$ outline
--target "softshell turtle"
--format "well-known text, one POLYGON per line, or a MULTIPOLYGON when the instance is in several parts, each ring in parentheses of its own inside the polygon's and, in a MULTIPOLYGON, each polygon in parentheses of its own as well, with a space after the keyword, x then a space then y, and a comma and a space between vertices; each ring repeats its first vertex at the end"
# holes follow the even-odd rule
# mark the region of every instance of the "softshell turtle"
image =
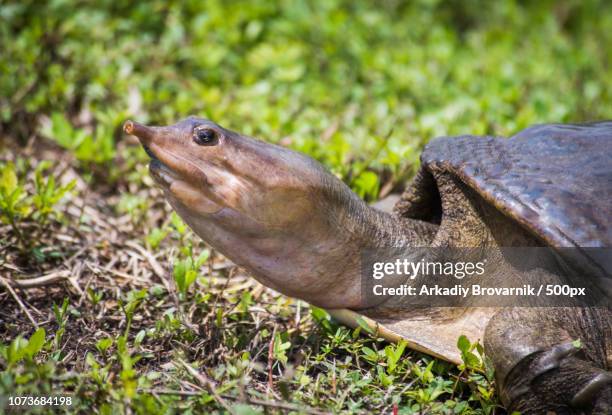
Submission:
POLYGON ((612 321, 610 309, 610 257, 604 249, 612 247, 612 121, 581 125, 545 125, 530 127, 510 139, 466 136, 432 140, 423 150, 420 169, 390 214, 367 205, 337 178, 308 156, 228 130, 208 120, 192 116, 172 126, 149 127, 128 120, 124 127, 126 133, 136 135, 151 157, 150 172, 175 210, 198 235, 268 287, 325 308, 342 321, 352 325, 361 317, 389 340, 406 339, 410 347, 458 363, 457 338, 464 333, 471 341, 481 340, 494 366, 501 400, 509 410, 527 413, 608 413, 612 412, 612 321), (366 250, 388 247, 418 248, 433 247, 446 250, 463 247, 485 249, 492 265, 480 279, 494 285, 512 276, 562 282, 565 275, 573 274, 601 294, 593 305, 532 307, 466 303, 448 307, 410 308, 411 297, 376 299, 363 295, 361 255, 366 250), (507 260, 501 247, 549 247, 561 258, 553 268, 507 260))

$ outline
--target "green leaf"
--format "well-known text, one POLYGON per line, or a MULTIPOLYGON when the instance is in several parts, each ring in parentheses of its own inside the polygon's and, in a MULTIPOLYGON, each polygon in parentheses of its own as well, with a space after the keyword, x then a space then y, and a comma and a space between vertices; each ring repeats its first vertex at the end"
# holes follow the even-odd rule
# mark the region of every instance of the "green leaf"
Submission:
POLYGON ((239 309, 244 313, 248 312, 250 306, 253 302, 252 296, 251 292, 247 291, 244 291, 241 295, 241 297, 239 305, 239 309))
POLYGON ((389 345, 385 347, 385 354, 387 358, 387 372, 392 373, 396 371, 397 365, 401 358, 402 354, 403 354, 407 344, 407 341, 401 340, 400 342, 394 345, 389 345))
POLYGON ((200 254, 195 261, 194 268, 198 269, 207 261, 210 255, 210 251, 208 249, 204 249, 200 254))
POLYGON ((369 360, 373 362, 377 362, 379 358, 378 353, 366 346, 363 346, 361 350, 367 360, 369 360))
POLYGON ((112 344, 113 343, 113 339, 109 337, 101 339, 96 343, 96 347, 101 353, 105 353, 112 344))
POLYGON ((403 354, 408 344, 408 342, 404 340, 400 340, 400 341, 396 346, 394 352, 394 357, 396 362, 398 362, 403 354))
POLYGON ((43 129, 43 134, 57 142, 61 146, 68 149, 73 149, 77 147, 78 143, 75 139, 74 129, 62 112, 54 112, 51 116, 51 125, 49 129, 43 129))
POLYGON ((180 292, 183 293, 186 291, 185 277, 186 273, 186 262, 181 260, 177 260, 174 264, 173 273, 174 279, 180 292))
POLYGON ((320 321, 325 320, 329 320, 330 316, 324 309, 315 306, 311 306, 310 309, 311 314, 315 320, 320 321))
POLYGON ((216 312, 216 316, 215 323, 218 328, 222 327, 223 317, 223 309, 221 308, 217 308, 216 312))
POLYGON ((364 171, 357 176, 353 182, 352 186, 356 193, 362 198, 375 199, 378 193, 379 185, 379 181, 378 176, 376 173, 369 171, 364 171))
POLYGON ((89 351, 86 355, 85 360, 88 366, 89 366, 92 368, 98 368, 99 366, 98 362, 95 359, 92 353, 90 352, 89 351))
POLYGON ((185 224, 179 216, 173 211, 171 214, 171 223, 175 230, 181 235, 182 235, 186 232, 186 228, 187 228, 185 224))
POLYGON ((458 339, 457 344, 458 349, 463 353, 465 353, 469 351, 471 346, 471 344, 467 337, 465 335, 461 335, 458 339))
POLYGON ((17 189, 18 185, 18 180, 14 164, 12 163, 7 163, 2 169, 2 174, 0 177, 0 188, 2 188, 7 195, 11 194, 17 189))
POLYGON ((197 275, 197 271, 194 269, 189 269, 185 274, 184 281, 184 285, 183 292, 186 292, 192 284, 196 279, 197 275))
POLYGON ((28 345, 28 340, 23 339, 20 335, 11 342, 7 351, 8 360, 9 364, 14 364, 20 361, 24 357, 25 351, 28 345))
POLYGON ((372 329, 368 323, 363 317, 359 316, 356 321, 359 326, 360 327, 367 333, 373 336, 376 334, 374 329, 372 329))
POLYGON ((46 332, 43 327, 37 329, 33 335, 29 338, 28 344, 25 350, 26 355, 31 358, 33 357, 41 350, 45 343, 46 332))
POLYGON ((155 228, 151 230, 151 231, 146 237, 146 241, 148 244, 152 249, 156 249, 164 239, 165 239, 169 232, 165 229, 155 228))
POLYGON ((480 360, 474 353, 470 352, 464 352, 462 356, 464 361, 468 367, 479 367, 480 365, 480 360))
POLYGON ((146 331, 143 329, 138 332, 134 339, 134 342, 136 345, 140 345, 144 339, 146 335, 146 331))
POLYGON ((288 359, 285 352, 287 350, 291 347, 291 342, 283 342, 282 338, 280 333, 276 333, 274 340, 273 349, 273 355, 275 359, 280 361, 284 364, 287 364, 288 359))

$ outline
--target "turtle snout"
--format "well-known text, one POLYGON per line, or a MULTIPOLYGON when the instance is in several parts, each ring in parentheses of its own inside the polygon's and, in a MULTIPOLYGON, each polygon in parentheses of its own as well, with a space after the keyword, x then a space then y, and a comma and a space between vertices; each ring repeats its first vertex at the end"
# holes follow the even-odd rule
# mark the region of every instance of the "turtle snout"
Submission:
POLYGON ((137 136, 141 143, 146 149, 153 139, 154 135, 154 131, 153 128, 146 126, 130 120, 129 120, 124 123, 123 129, 126 134, 137 136))

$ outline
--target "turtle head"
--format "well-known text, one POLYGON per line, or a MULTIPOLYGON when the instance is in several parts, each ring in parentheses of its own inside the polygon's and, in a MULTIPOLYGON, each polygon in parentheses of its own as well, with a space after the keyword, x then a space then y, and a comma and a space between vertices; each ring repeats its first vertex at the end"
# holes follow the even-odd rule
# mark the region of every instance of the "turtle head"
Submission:
MULTIPOLYGON (((312 201, 309 196, 319 182, 320 169, 312 160, 299 153, 271 144, 256 140, 226 129, 211 121, 194 117, 190 117, 174 125, 162 127, 151 127, 128 121, 124 125, 125 132, 137 136, 151 159, 150 168, 151 175, 173 201, 178 202, 192 214, 200 216, 228 215, 231 211, 235 221, 240 218, 242 223, 247 219, 269 228, 283 228, 304 222, 305 216, 312 214, 312 201)), ((243 223, 245 233, 250 233, 249 225, 243 223)))
POLYGON ((230 131, 209 120, 190 117, 171 126, 151 127, 128 121, 124 125, 124 132, 137 136, 151 158, 150 173, 174 209, 199 236, 237 264, 245 267, 263 283, 284 293, 327 307, 351 305, 351 300, 338 304, 338 295, 330 294, 330 280, 320 278, 323 273, 331 274, 328 263, 334 263, 334 267, 341 268, 333 252, 338 250, 340 231, 332 212, 346 210, 346 199, 358 199, 344 184, 315 161, 303 154, 230 131))

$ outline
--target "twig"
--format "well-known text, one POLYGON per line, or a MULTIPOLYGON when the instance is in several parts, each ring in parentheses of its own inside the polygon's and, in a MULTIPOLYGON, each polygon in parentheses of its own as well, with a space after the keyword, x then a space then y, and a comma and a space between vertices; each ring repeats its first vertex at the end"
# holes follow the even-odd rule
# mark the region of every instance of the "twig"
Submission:
POLYGON ((145 284, 149 282, 149 281, 141 277, 135 276, 137 275, 132 275, 118 270, 110 268, 100 268, 100 270, 108 272, 116 276, 129 280, 140 282, 145 284))
POLYGON ((297 302, 295 320, 295 325, 297 330, 299 331, 299 328, 301 320, 301 301, 298 300, 297 302))
POLYGON ((208 390, 213 396, 216 401, 227 410, 230 414, 235 415, 235 413, 231 407, 227 403, 218 393, 214 385, 210 379, 203 374, 199 372, 183 360, 179 358, 178 361, 198 382, 201 386, 208 390))
POLYGON ((274 346, 276 331, 276 327, 275 325, 268 347, 268 362, 267 366, 268 376, 268 387, 271 392, 273 389, 273 372, 272 374, 273 366, 273 357, 274 346))
POLYGON ((18 279, 11 279, 8 281, 4 280, 4 282, 9 284, 12 286, 16 286, 20 288, 31 288, 44 286, 51 285, 64 280, 69 279, 71 273, 67 270, 60 271, 56 271, 39 277, 34 278, 18 279))
POLYGON ((126 241, 125 245, 134 249, 138 251, 147 261, 151 267, 153 271, 160 280, 167 292, 173 295, 175 302, 178 302, 178 298, 166 278, 166 273, 163 267, 159 263, 155 257, 148 251, 135 242, 131 241, 126 241))
POLYGON ((24 311, 28 318, 36 329, 39 327, 37 323, 32 316, 27 308, 23 303, 17 294, 10 285, 7 280, 1 277, 0 276, 0 281, 6 288, 23 311, 24 311))
POLYGON ((153 255, 148 251, 136 243, 132 241, 126 241, 125 245, 134 249, 138 251, 149 263, 151 267, 157 276, 164 282, 166 273, 163 267, 159 263, 153 255))

